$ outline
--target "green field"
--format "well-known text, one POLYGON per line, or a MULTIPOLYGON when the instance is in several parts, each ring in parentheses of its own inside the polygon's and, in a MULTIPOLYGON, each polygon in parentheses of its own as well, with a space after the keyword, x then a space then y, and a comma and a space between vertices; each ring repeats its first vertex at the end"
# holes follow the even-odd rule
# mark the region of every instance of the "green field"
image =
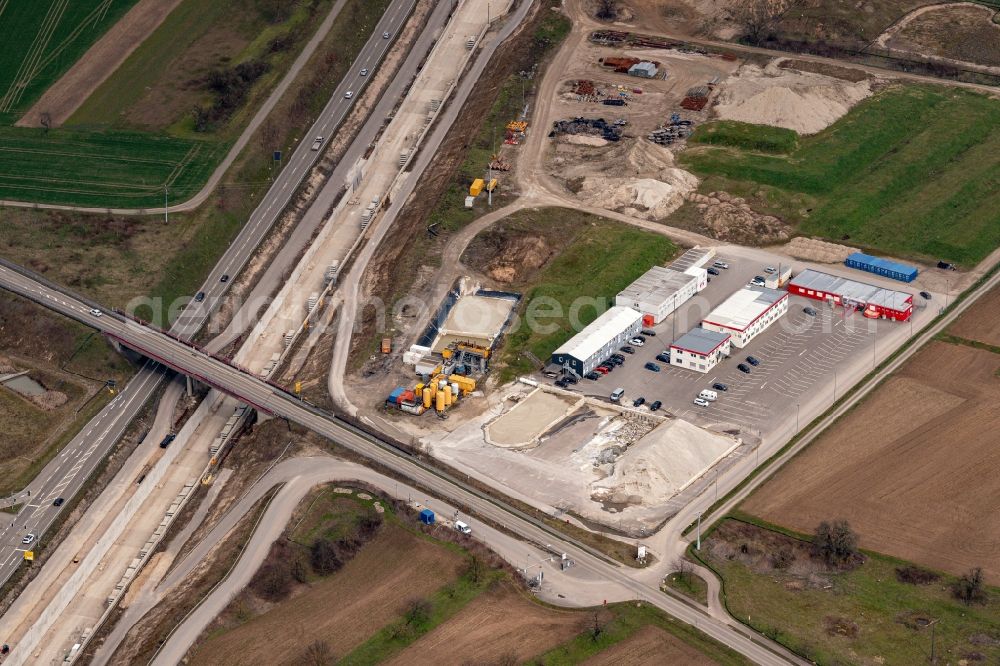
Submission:
POLYGON ((539 239, 551 257, 535 270, 521 272, 509 287, 524 295, 519 311, 523 318, 519 326, 508 333, 500 354, 500 383, 519 375, 537 369, 532 361, 522 356, 521 351, 527 349, 544 363, 554 350, 576 333, 570 315, 576 313, 580 325, 589 324, 612 303, 616 294, 654 265, 661 265, 677 251, 676 246, 666 237, 592 215, 561 208, 520 211, 480 234, 471 242, 462 259, 466 265, 482 270, 488 268, 498 249, 506 246, 516 248, 521 239, 539 239), (579 303, 578 299, 586 299, 586 303, 574 313, 574 303, 579 303), (532 317, 537 325, 529 324, 532 317))
MULTIPOLYGON (((893 87, 862 103, 838 122, 816 135, 799 138, 797 147, 785 156, 756 154, 732 148, 700 147, 682 154, 685 166, 705 178, 702 191, 725 190, 750 197, 753 204, 797 224, 799 233, 828 238, 896 256, 928 261, 941 259, 967 266, 975 265, 1000 244, 1000 103, 980 94, 934 87, 893 87), (810 209, 801 206, 802 199, 814 202, 810 209)), ((766 143, 774 133, 773 129, 747 125, 734 142, 749 146, 757 135, 766 143)), ((702 128, 699 137, 711 132, 702 128)))
POLYGON ((11 125, 19 116, 109 28, 138 0, 0 0, 0 125, 11 125))
POLYGON ((796 148, 798 141, 798 134, 792 130, 762 125, 756 125, 735 121, 722 120, 698 126, 689 140, 694 143, 727 146, 749 151, 776 153, 788 153, 796 148))
POLYGON ((64 129, 50 130, 0 127, 0 199, 38 201, 104 207, 137 207, 162 205, 165 186, 170 200, 174 202, 185 200, 198 191, 225 149, 217 143, 174 138, 165 135, 119 130, 83 131, 64 129))
POLYGON ((966 605, 953 597, 950 587, 955 578, 936 572, 929 572, 934 579, 922 584, 901 582, 896 572, 909 564, 877 553, 865 552, 866 562, 848 571, 828 570, 809 562, 800 539, 736 520, 724 520, 703 542, 699 557, 722 577, 727 607, 736 618, 817 664, 917 664, 930 662, 931 640, 930 622, 935 622, 935 646, 938 663, 997 663, 1000 658, 1000 590, 989 589, 986 602, 966 605), (781 548, 797 554, 794 562, 785 569, 775 568, 768 559, 781 548))

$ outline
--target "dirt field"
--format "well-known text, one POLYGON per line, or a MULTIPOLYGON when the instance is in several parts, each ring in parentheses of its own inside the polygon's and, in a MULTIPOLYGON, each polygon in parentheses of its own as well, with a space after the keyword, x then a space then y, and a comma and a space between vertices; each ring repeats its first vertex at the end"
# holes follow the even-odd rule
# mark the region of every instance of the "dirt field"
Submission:
POLYGON ((951 326, 948 332, 957 336, 993 345, 1000 346, 1000 288, 994 288, 977 303, 975 307, 960 318, 958 322, 951 326))
POLYGON ((585 613, 547 608, 531 601, 505 581, 500 586, 476 599, 448 621, 414 643, 389 662, 389 666, 426 665, 472 663, 482 664, 505 663, 504 658, 516 656, 516 663, 520 663, 569 639, 582 631, 587 618, 585 613))
POLYGON ((369 544, 338 573, 316 584, 310 589, 233 630, 209 639, 194 650, 190 663, 208 665, 262 663, 300 664, 301 650, 317 639, 327 642, 334 653, 343 656, 398 616, 406 599, 429 594, 457 576, 463 562, 460 556, 387 523, 376 539, 369 544))
POLYGON ((93 90, 110 76, 117 68, 162 22, 167 15, 179 4, 180 0, 141 0, 99 40, 59 80, 54 83, 17 123, 18 126, 41 127, 41 115, 45 113, 49 115, 51 126, 60 126, 83 103, 93 90))
POLYGON ((1000 355, 965 346, 934 342, 920 352, 874 394, 782 470, 746 501, 743 509, 766 520, 808 533, 822 520, 846 518, 859 534, 862 547, 956 574, 981 565, 989 582, 1000 583, 1000 561, 997 557, 1000 516, 996 511, 1000 480, 995 471, 1000 463, 1000 398, 1000 355))
POLYGON ((650 666, 668 663, 675 663, 696 666, 706 666, 718 663, 658 627, 648 625, 638 631, 629 638, 583 662, 587 666, 614 666, 627 663, 631 666, 650 666))
POLYGON ((957 3, 916 11, 878 38, 877 43, 889 48, 925 56, 930 55, 965 62, 997 67, 1000 63, 1000 25, 993 21, 996 10, 983 6, 967 3, 957 3))

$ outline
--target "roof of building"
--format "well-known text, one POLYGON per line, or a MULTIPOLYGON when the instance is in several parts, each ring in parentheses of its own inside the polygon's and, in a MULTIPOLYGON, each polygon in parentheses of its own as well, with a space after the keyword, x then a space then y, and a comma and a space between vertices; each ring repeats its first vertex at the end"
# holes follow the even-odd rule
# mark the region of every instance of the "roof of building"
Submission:
POLYGON ((629 72, 636 71, 650 72, 655 74, 657 70, 657 67, 653 62, 643 61, 633 65, 629 68, 629 72))
POLYGON ((753 286, 743 288, 733 294, 706 316, 702 321, 738 331, 745 330, 757 319, 777 303, 787 297, 787 293, 774 289, 753 286))
POLYGON ((730 339, 730 334, 724 333, 702 328, 695 328, 682 336, 672 343, 671 347, 707 356, 716 349, 730 339))
POLYGON ((817 271, 811 269, 807 269, 792 279, 790 284, 800 288, 833 294, 856 301, 879 306, 898 311, 904 311, 912 305, 912 294, 884 288, 817 271))
POLYGON ((859 252, 854 252, 848 256, 845 262, 848 266, 852 262, 869 265, 877 268, 908 275, 916 276, 918 272, 917 268, 897 262, 882 258, 869 255, 859 252))
POLYGON ((715 256, 715 250, 711 248, 702 248, 696 247, 688 250, 666 267, 677 271, 682 272, 690 268, 703 266, 708 260, 715 256))
POLYGON ((630 285, 618 294, 618 298, 623 298, 636 303, 649 303, 662 304, 670 300, 679 291, 696 279, 695 277, 675 270, 659 266, 654 266, 630 285))
POLYGON ((620 306, 613 306, 601 315, 572 338, 557 349, 553 354, 563 354, 571 356, 582 361, 589 358, 616 336, 627 330, 642 318, 641 314, 632 308, 620 306))

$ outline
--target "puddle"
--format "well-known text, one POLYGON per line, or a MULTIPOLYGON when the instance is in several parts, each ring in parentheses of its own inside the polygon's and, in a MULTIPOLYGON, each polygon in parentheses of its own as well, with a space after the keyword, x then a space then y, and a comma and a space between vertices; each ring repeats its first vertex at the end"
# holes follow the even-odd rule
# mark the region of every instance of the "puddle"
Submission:
POLYGON ((25 397, 31 397, 45 394, 46 390, 43 385, 33 379, 28 374, 24 374, 5 379, 0 381, 1 384, 25 397))

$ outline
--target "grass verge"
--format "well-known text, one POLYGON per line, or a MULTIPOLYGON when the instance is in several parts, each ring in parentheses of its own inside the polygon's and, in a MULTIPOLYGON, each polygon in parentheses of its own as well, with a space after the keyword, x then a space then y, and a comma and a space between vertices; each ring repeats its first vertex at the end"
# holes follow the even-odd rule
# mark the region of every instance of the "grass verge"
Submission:
POLYGON ((732 147, 747 151, 771 153, 790 153, 798 146, 798 135, 795 131, 782 128, 724 120, 699 125, 691 135, 690 141, 696 143, 732 147))
MULTIPOLYGON (((881 92, 820 133, 800 139, 797 147, 786 156, 754 154, 727 148, 701 147, 682 156, 686 166, 699 175, 722 178, 723 184, 754 191, 762 187, 785 194, 774 198, 769 211, 797 224, 799 232, 844 241, 889 254, 921 260, 944 259, 966 266, 974 265, 1000 244, 1000 190, 994 186, 1000 174, 1000 103, 988 97, 966 91, 920 86, 897 86, 881 92), (802 208, 797 194, 815 200, 811 208, 802 208)), ((747 145, 771 136, 771 130, 745 126, 737 143, 747 145)))

